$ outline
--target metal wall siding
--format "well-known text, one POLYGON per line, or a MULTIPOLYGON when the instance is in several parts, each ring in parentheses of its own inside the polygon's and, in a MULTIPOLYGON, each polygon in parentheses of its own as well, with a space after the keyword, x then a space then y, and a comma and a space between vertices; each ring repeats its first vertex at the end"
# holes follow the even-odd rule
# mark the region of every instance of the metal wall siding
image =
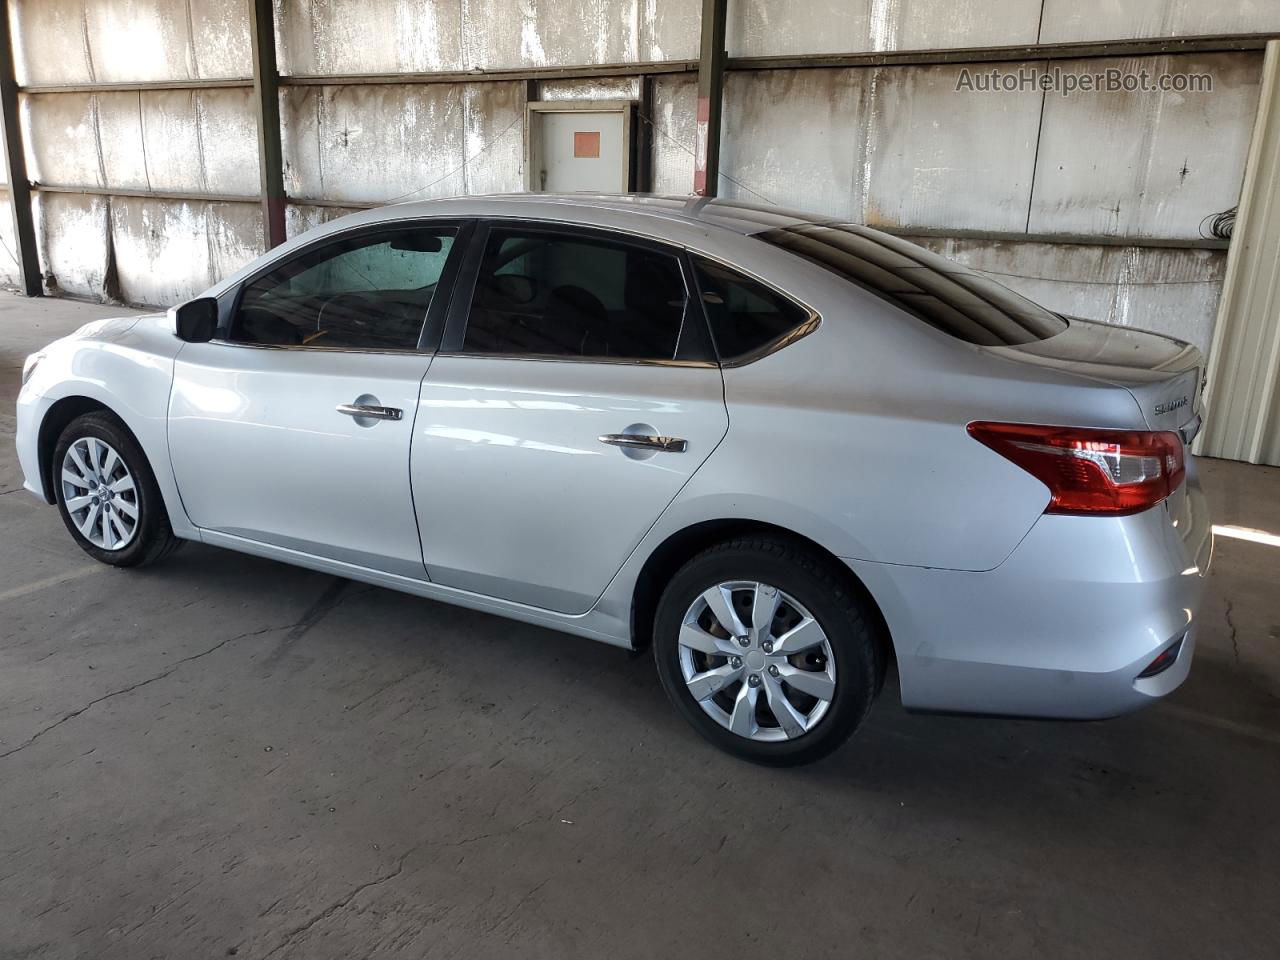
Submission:
POLYGON ((1029 223, 1030 232, 1060 232, 1112 236, 1198 238, 1203 217, 1236 204, 1249 143, 1249 133, 1257 107, 1262 60, 1260 52, 1112 60, 1071 61, 1061 64, 1064 72, 1095 72, 1110 69, 1132 72, 1208 74, 1213 82, 1212 93, 1098 93, 1046 96, 1033 203, 1029 223))
POLYGON ((1211 351, 1206 420, 1199 451, 1208 455, 1280 466, 1280 197, 1280 51, 1280 41, 1268 45, 1261 107, 1253 132, 1247 176, 1236 234, 1230 253, 1221 311, 1211 351))

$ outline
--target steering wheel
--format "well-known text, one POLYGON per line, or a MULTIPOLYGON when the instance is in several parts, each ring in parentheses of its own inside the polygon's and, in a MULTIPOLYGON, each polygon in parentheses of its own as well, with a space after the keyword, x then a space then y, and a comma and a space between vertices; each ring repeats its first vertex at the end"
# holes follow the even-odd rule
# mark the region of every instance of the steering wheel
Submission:
MULTIPOLYGON (((357 292, 342 292, 334 295, 323 302, 319 308, 316 318, 316 332, 303 341, 308 343, 328 335, 330 331, 326 327, 324 321, 326 311, 344 301, 350 301, 352 306, 357 308, 368 304, 373 298, 368 294, 357 292)), ((348 322, 348 326, 364 327, 366 322, 353 315, 348 322)))

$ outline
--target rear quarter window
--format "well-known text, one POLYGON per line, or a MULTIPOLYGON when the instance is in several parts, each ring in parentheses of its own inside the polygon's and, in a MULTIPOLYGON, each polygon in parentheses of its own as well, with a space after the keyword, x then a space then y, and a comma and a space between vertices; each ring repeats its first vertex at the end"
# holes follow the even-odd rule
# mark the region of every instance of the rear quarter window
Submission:
POLYGON ((694 255, 693 264, 697 282, 719 358, 722 362, 744 362, 777 348, 811 324, 813 317, 809 310, 763 284, 715 262, 694 255))
POLYGON ((987 277, 907 241, 855 224, 824 223, 784 227, 756 234, 757 238, 801 257, 897 305, 937 329, 962 341, 983 346, 1009 346, 1042 341, 1066 330, 1068 321, 987 277))

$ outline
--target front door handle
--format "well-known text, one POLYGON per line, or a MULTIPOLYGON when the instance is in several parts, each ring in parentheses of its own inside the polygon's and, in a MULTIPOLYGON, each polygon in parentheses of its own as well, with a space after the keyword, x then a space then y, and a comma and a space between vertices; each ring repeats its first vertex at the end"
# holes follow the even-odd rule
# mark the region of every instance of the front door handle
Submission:
POLYGON ((339 413, 357 418, 363 418, 398 421, 402 419, 403 413, 402 409, 372 404, 354 403, 339 404, 336 409, 339 413))
POLYGON ((688 444, 685 439, 665 436, 634 434, 605 434, 598 438, 601 443, 622 447, 678 453, 686 452, 688 444))

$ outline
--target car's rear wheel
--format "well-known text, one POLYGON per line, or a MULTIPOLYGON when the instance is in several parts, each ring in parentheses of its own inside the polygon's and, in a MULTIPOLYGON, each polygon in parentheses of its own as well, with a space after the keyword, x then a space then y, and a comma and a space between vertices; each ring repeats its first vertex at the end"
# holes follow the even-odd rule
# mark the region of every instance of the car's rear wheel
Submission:
POLYGON ((772 538, 753 538, 723 543, 694 557, 672 578, 661 598, 655 619, 654 653, 663 686, 676 707, 703 736, 721 748, 755 762, 774 765, 795 765, 819 759, 843 744, 867 715, 884 671, 884 632, 868 601, 822 557, 798 543, 772 538))
POLYGON ((165 507, 147 459, 131 434, 117 417, 103 410, 78 417, 66 427, 56 443, 53 455, 53 478, 59 512, 73 538, 87 554, 104 563, 125 568, 154 562, 168 555, 182 542, 173 536, 165 507))

